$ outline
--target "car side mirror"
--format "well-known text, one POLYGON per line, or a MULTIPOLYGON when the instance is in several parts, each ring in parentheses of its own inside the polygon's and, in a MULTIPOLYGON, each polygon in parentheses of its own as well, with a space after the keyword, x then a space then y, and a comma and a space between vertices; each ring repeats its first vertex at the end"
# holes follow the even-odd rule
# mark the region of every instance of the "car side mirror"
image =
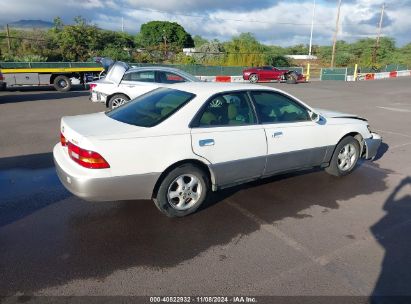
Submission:
POLYGON ((321 118, 322 117, 318 114, 314 112, 310 112, 310 116, 311 120, 315 122, 319 122, 321 118))

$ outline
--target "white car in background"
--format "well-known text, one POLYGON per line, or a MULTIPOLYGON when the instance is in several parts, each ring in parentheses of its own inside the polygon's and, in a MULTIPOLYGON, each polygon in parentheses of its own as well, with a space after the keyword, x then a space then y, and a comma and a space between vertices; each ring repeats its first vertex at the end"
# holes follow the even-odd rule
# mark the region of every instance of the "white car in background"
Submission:
POLYGON ((107 108, 113 109, 137 97, 154 89, 164 85, 185 82, 199 82, 197 78, 190 74, 178 69, 166 67, 130 67, 125 63, 120 61, 113 64, 113 66, 109 69, 105 78, 93 82, 89 84, 90 90, 90 100, 93 102, 101 102, 105 103, 107 108))
POLYGON ((145 199, 153 199, 159 210, 168 216, 184 216, 193 212, 203 203, 209 192, 285 172, 315 167, 323 167, 329 173, 336 176, 346 175, 354 169, 359 158, 371 159, 375 157, 382 138, 378 134, 372 133, 366 120, 357 116, 314 109, 287 93, 270 87, 248 84, 202 83, 184 83, 165 88, 159 88, 111 111, 85 115, 63 117, 61 121, 61 142, 56 145, 53 152, 58 175, 65 187, 74 194, 87 200, 102 201, 145 199))

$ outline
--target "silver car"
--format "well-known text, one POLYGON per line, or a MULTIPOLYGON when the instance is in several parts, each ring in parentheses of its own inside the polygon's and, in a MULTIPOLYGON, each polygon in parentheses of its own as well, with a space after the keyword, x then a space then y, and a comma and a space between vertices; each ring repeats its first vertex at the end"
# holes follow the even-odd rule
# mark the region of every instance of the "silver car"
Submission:
POLYGON ((109 109, 115 108, 141 95, 161 86, 177 83, 188 82, 198 82, 200 80, 190 74, 178 69, 166 67, 158 67, 154 66, 146 67, 131 67, 127 64, 119 61, 114 64, 108 71, 106 77, 97 81, 90 83, 90 100, 93 102, 104 102, 109 109))

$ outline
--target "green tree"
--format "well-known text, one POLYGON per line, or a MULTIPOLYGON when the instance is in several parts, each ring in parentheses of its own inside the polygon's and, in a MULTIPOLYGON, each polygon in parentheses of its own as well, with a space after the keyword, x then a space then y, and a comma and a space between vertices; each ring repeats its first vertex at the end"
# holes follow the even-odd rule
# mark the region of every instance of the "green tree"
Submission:
POLYGON ((83 18, 79 16, 74 19, 76 24, 72 25, 67 25, 60 29, 53 28, 50 33, 52 37, 54 46, 59 49, 59 51, 63 60, 76 61, 85 61, 94 56, 98 55, 98 51, 103 49, 103 46, 105 42, 102 38, 101 30, 98 29, 96 25, 87 24, 89 23, 83 18))
POLYGON ((286 53, 288 53, 285 55, 307 55, 309 51, 308 48, 308 46, 303 44, 299 44, 297 45, 285 48, 286 53))
POLYGON ((265 64, 268 65, 279 67, 286 67, 291 65, 289 59, 282 55, 272 53, 266 55, 266 60, 265 64))
POLYGON ((168 49, 178 51, 183 48, 190 47, 194 47, 194 42, 190 34, 186 32, 184 28, 180 25, 178 23, 165 21, 152 21, 141 25, 140 33, 137 35, 136 40, 137 45, 146 48, 151 48, 155 47, 159 45, 167 45, 168 49))
POLYGON ((195 35, 193 38, 195 48, 198 48, 207 43, 209 43, 209 41, 198 35, 195 35))
POLYGON ((197 63, 194 57, 195 56, 188 56, 183 53, 184 52, 179 52, 181 53, 176 54, 175 59, 174 57, 173 63, 189 65, 195 64, 197 63))
POLYGON ((135 46, 134 37, 129 34, 120 32, 108 31, 101 31, 101 38, 103 41, 103 45, 104 49, 100 51, 98 55, 104 57, 108 57, 114 60, 129 61, 133 60, 131 54, 135 46))
POLYGON ((193 56, 195 60, 197 63, 206 64, 223 64, 224 62, 225 57, 224 48, 223 44, 216 40, 209 42, 197 48, 196 47, 196 52, 193 56))
POLYGON ((52 29, 56 32, 61 31, 63 29, 64 25, 64 24, 61 18, 59 17, 55 17, 53 20, 53 25, 52 29))
POLYGON ((224 44, 224 47, 227 53, 226 65, 241 66, 251 66, 264 65, 266 62, 266 58, 265 53, 270 49, 263 45, 250 33, 243 33, 238 36, 232 38, 232 40, 224 44))

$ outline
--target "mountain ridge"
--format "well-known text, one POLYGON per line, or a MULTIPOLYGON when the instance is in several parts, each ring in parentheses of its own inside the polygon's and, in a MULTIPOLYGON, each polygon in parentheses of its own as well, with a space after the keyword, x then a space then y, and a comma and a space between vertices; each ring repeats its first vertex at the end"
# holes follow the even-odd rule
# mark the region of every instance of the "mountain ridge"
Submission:
MULTIPOLYGON (((23 29, 43 28, 43 29, 47 28, 51 28, 53 25, 53 23, 49 21, 46 21, 38 19, 34 20, 28 19, 24 19, 16 21, 12 22, 9 22, 8 24, 10 28, 23 29)), ((3 24, 4 28, 5 24, 3 24)))

